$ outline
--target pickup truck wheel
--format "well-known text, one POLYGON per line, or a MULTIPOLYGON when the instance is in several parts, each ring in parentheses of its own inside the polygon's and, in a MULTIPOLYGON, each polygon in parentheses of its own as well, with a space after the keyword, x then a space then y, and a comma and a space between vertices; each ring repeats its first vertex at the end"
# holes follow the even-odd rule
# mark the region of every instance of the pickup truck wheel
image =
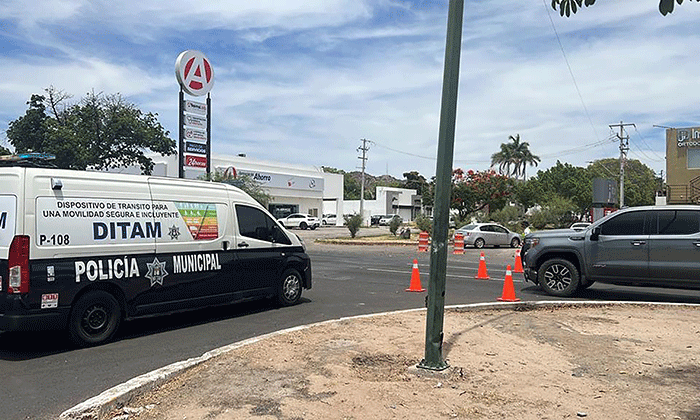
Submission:
POLYGON ((121 320, 121 312, 120 307, 117 301, 110 293, 100 290, 96 290, 87 293, 80 298, 74 306, 70 316, 69 325, 69 331, 72 341, 76 344, 82 347, 93 346, 108 341, 117 330, 121 320))
POLYGON ((579 274, 577 269, 570 261, 563 259, 551 259, 542 264, 538 271, 538 281, 541 286, 548 294, 561 297, 569 297, 574 295, 577 291, 579 287, 579 274))
POLYGON ((482 249, 485 245, 485 243, 484 239, 480 238, 477 238, 474 243, 474 247, 478 249, 482 249))
POLYGON ((278 303, 282 306, 289 306, 297 304, 301 298, 302 290, 302 278, 299 272, 295 269, 290 268, 283 272, 280 283, 278 293, 278 303))

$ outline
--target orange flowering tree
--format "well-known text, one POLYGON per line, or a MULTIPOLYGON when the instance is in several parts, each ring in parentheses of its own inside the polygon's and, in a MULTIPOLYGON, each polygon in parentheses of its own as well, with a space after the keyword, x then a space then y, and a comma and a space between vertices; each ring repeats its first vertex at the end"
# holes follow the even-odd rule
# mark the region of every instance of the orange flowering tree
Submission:
POLYGON ((451 208, 459 212, 460 219, 463 220, 470 214, 488 207, 493 210, 499 209, 505 205, 513 193, 514 184, 514 180, 499 174, 492 170, 476 172, 472 170, 464 171, 460 168, 453 170, 452 179, 451 208))

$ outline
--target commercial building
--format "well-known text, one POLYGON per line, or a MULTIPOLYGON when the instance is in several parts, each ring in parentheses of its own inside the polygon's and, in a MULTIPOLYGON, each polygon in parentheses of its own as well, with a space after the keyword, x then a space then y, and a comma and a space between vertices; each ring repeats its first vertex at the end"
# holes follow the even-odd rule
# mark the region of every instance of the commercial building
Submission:
MULTIPOLYGON (((326 173, 319 167, 257 160, 242 156, 211 155, 211 172, 220 171, 235 176, 246 175, 259 182, 272 199, 267 207, 275 218, 281 218, 293 213, 303 213, 321 218, 322 212, 342 215, 349 212, 343 210, 344 179, 342 174, 326 173)), ((164 157, 157 155, 151 157, 155 163, 153 174, 159 176, 178 177, 177 156, 164 157)), ((185 178, 197 179, 206 172, 195 168, 188 168, 185 172, 185 178)), ((131 167, 114 170, 123 173, 139 173, 139 167, 131 167)), ((342 225, 343 219, 339 217, 336 224, 342 225)))
POLYGON ((668 204, 700 203, 700 127, 691 127, 689 128, 674 128, 666 130, 666 200, 668 204))

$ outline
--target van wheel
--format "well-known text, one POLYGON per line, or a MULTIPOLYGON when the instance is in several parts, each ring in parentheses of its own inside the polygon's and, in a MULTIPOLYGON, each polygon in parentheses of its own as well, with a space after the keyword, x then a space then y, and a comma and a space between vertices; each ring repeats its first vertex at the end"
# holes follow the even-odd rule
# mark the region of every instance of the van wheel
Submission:
POLYGON ((93 346, 108 341, 117 330, 121 320, 121 312, 119 304, 112 295, 104 291, 98 290, 89 292, 82 296, 74 306, 70 316, 69 325, 69 332, 73 342, 82 347, 93 346))
POLYGON ((577 269, 570 261, 563 259, 551 259, 542 264, 538 271, 538 282, 541 286, 548 294, 561 297, 569 297, 574 295, 577 291, 579 287, 579 274, 577 269))
POLYGON ((290 268, 283 272, 280 283, 278 293, 278 303, 283 306, 289 306, 297 304, 301 298, 302 290, 302 278, 299 272, 295 269, 290 268))

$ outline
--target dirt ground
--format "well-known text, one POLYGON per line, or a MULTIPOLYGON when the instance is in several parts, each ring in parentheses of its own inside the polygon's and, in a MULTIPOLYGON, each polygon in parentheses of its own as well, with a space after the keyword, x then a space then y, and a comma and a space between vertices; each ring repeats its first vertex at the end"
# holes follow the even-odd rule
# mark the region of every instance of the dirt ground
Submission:
POLYGON ((212 420, 235 419, 285 420, 338 419, 557 419, 579 418, 602 419, 700 419, 700 308, 683 306, 607 306, 585 307, 552 307, 509 310, 449 310, 445 313, 443 354, 450 367, 440 374, 415 368, 424 355, 426 310, 339 321, 279 335, 225 353, 187 371, 155 389, 137 397, 109 415, 108 419, 205 419, 212 420))

